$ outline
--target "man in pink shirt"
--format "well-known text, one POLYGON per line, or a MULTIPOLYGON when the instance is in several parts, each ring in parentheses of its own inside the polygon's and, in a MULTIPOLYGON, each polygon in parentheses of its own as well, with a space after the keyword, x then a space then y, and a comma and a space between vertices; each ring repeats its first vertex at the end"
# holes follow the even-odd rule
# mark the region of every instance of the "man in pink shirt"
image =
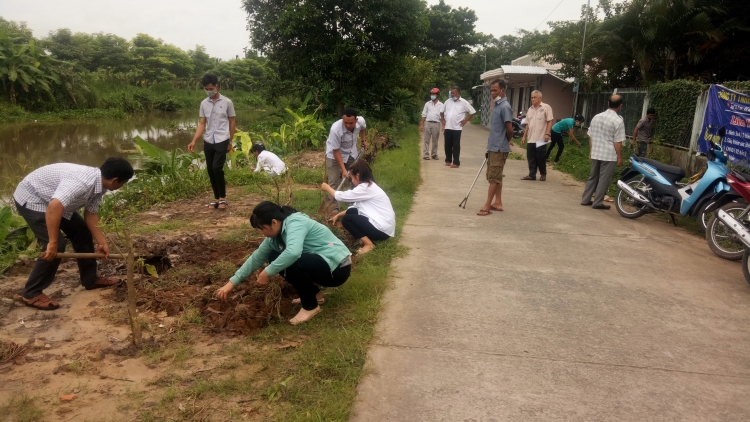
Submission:
POLYGON ((546 181, 546 145, 551 141, 551 128, 554 122, 553 113, 550 106, 542 102, 542 93, 537 90, 531 92, 531 99, 532 105, 529 109, 526 116, 527 122, 521 142, 522 147, 527 143, 527 159, 529 166, 529 175, 522 178, 522 180, 536 180, 537 168, 540 174, 540 181, 546 181))

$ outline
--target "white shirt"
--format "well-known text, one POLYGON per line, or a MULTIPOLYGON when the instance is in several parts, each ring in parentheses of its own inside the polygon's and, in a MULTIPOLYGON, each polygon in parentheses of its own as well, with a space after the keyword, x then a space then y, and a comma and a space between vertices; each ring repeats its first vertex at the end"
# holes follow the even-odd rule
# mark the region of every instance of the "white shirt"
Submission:
POLYGON ((350 156, 354 159, 358 159, 357 144, 357 138, 361 130, 366 129, 366 124, 365 120, 362 116, 358 116, 356 125, 354 130, 350 132, 344 127, 343 118, 332 124, 326 144, 326 157, 330 159, 334 159, 333 150, 339 150, 345 164, 350 156))
POLYGON ((340 202, 353 203, 352 207, 356 208, 359 214, 367 217, 371 224, 380 231, 392 237, 395 235, 396 220, 394 211, 391 203, 386 193, 374 182, 369 183, 361 183, 354 188, 348 191, 339 191, 335 192, 335 199, 340 202))
POLYGON ((462 130, 462 126, 460 124, 465 118, 467 113, 472 115, 476 113, 475 109, 463 98, 460 98, 455 101, 451 99, 447 100, 443 105, 441 111, 444 115, 445 121, 446 119, 445 129, 454 130, 462 130))
POLYGON ((101 172, 98 168, 68 163, 59 163, 44 166, 30 173, 18 185, 13 195, 16 202, 30 210, 45 213, 49 204, 54 199, 58 199, 64 207, 63 218, 68 219, 78 210, 83 207, 91 213, 97 213, 102 197, 107 191, 102 185, 102 179, 101 172))
POLYGON ((229 139, 230 135, 230 129, 229 118, 237 116, 232 101, 219 93, 219 98, 214 102, 208 97, 201 102, 199 110, 199 117, 206 118, 206 127, 203 136, 205 142, 212 144, 220 143, 229 139))
POLYGON ((265 171, 270 175, 279 175, 286 171, 286 166, 284 162, 275 154, 269 151, 265 150, 260 152, 257 158, 257 164, 254 172, 259 172, 261 169, 265 171))
POLYGON ((606 161, 617 161, 617 154, 613 143, 622 143, 626 138, 623 119, 614 111, 610 109, 596 115, 591 122, 588 131, 588 135, 590 139, 591 151, 591 158, 595 160, 606 161))
POLYGON ((443 103, 438 100, 434 101, 434 104, 432 100, 425 103, 422 113, 422 117, 424 117, 427 122, 440 122, 441 118, 440 117, 440 113, 443 106, 443 103))

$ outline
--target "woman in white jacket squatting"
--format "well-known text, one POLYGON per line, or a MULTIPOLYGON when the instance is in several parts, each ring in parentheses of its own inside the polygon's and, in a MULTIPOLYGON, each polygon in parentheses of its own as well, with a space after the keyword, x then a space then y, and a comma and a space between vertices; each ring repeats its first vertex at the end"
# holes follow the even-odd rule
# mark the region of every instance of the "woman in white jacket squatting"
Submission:
POLYGON ((271 152, 265 150, 265 146, 260 143, 254 143, 251 148, 251 152, 255 157, 257 161, 257 164, 254 172, 260 172, 260 170, 264 170, 269 176, 273 177, 284 173, 287 169, 285 164, 278 156, 271 152))
POLYGON ((349 172, 353 189, 344 192, 336 191, 326 183, 321 184, 322 189, 335 197, 336 201, 344 202, 352 204, 348 209, 332 217, 329 221, 334 225, 340 216, 343 227, 355 238, 362 241, 363 246, 357 253, 361 255, 368 252, 376 246, 373 242, 385 240, 394 236, 396 223, 395 214, 388 196, 375 182, 369 165, 364 160, 359 160, 350 167, 349 172))

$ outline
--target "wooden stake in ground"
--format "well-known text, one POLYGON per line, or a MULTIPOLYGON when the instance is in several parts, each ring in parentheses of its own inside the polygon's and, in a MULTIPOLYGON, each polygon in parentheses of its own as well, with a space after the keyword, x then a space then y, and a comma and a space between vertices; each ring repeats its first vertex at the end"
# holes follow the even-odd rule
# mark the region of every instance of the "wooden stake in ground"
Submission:
POLYGON ((127 282, 128 304, 128 311, 130 319, 133 337, 133 343, 136 348, 139 348, 142 340, 140 325, 137 319, 136 298, 136 294, 134 284, 134 278, 133 274, 134 270, 134 254, 132 242, 129 233, 129 231, 125 230, 124 235, 127 243, 128 251, 126 263, 127 269, 127 282))

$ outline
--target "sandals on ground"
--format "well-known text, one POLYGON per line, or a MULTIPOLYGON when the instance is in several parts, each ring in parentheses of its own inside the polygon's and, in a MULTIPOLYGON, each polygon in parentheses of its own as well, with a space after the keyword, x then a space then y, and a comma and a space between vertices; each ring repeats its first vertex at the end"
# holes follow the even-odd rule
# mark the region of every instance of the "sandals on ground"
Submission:
POLYGON ((59 303, 53 301, 43 293, 31 299, 22 298, 23 302, 26 306, 41 310, 55 310, 59 308, 59 303))
POLYGON ((218 202, 211 202, 208 204, 208 208, 217 209, 218 209, 218 202))
POLYGON ((227 208, 228 204, 229 203, 225 200, 219 200, 218 203, 218 209, 220 209, 222 210, 227 208))
POLYGON ((88 290, 92 290, 111 287, 115 286, 121 283, 122 281, 121 279, 113 278, 107 278, 101 277, 91 286, 86 286, 85 289, 88 290))
POLYGON ((488 209, 483 209, 478 212, 477 213, 478 216, 487 216, 492 214, 492 212, 488 209))

